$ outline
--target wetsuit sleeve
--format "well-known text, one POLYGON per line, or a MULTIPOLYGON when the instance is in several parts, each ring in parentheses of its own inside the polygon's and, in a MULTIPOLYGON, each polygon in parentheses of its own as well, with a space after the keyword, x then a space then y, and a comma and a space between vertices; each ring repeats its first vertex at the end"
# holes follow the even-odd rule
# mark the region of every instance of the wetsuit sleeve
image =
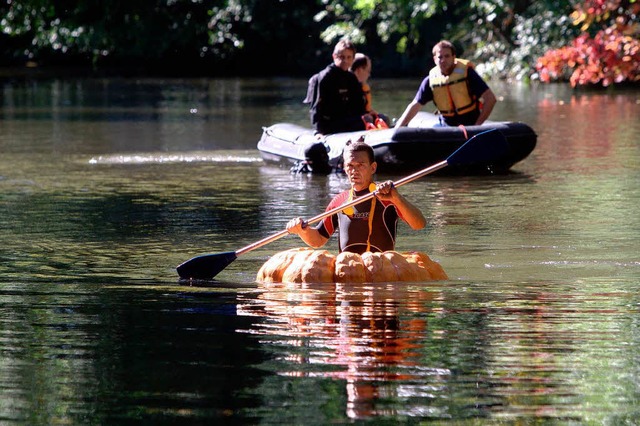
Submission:
POLYGON ((337 228, 337 215, 333 215, 327 218, 326 218, 319 223, 316 227, 318 231, 323 237, 328 238, 334 233, 337 228))
POLYGON ((433 100, 433 93, 431 88, 429 84, 429 77, 423 78, 423 80, 415 96, 414 100, 423 105, 424 105, 433 100))
MULTIPOLYGON (((338 226, 338 218, 337 213, 322 220, 316 227, 320 234, 326 238, 328 238, 334 233, 338 226)), ((325 211, 329 211, 343 204, 347 200, 349 193, 348 191, 345 191, 340 194, 332 199, 332 200, 328 205, 325 211)))

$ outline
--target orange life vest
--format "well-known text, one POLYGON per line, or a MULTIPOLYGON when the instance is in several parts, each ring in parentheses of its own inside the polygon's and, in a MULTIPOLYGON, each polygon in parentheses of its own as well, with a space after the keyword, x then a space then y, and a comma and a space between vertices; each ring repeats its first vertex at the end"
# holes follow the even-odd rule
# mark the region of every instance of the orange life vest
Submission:
POLYGON ((467 83, 469 68, 473 68, 473 64, 467 60, 456 58, 453 71, 447 76, 443 75, 439 67, 434 67, 429 73, 429 84, 433 93, 433 100, 440 113, 446 117, 465 114, 478 108, 478 103, 476 97, 470 93, 467 83))

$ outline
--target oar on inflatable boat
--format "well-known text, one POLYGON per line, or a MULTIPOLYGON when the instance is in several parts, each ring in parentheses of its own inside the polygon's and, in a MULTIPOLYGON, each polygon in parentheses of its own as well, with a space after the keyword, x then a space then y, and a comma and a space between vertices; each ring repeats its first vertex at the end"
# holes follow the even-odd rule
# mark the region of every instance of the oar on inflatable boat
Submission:
MULTIPOLYGON (((470 165, 494 159, 507 153, 508 145, 504 136, 498 129, 492 129, 473 136, 446 159, 427 168, 421 170, 394 182, 396 187, 406 184, 450 165, 470 165)), ((214 277, 231 263, 239 256, 252 250, 256 249, 288 235, 286 229, 247 246, 236 251, 201 255, 188 260, 176 267, 177 271, 181 279, 209 280, 214 277)), ((310 224, 318 222, 350 206, 354 206, 375 196, 375 192, 357 198, 345 204, 308 219, 305 223, 310 224)))

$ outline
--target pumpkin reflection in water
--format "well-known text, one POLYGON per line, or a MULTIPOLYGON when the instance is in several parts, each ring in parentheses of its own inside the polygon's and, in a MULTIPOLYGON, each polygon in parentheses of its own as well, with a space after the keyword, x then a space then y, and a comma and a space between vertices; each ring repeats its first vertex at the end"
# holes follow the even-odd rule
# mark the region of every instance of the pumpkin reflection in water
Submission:
POLYGON ((402 253, 391 251, 380 253, 365 252, 361 255, 349 252, 342 252, 337 257, 325 250, 316 250, 309 248, 296 248, 277 253, 264 263, 257 274, 256 281, 266 283, 331 283, 398 282, 396 281, 411 282, 442 280, 449 279, 441 265, 431 259, 425 253, 417 252, 402 253))
POLYGON ((329 377, 346 382, 346 415, 356 420, 374 416, 399 414, 383 402, 398 396, 399 389, 389 383, 404 383, 413 381, 436 392, 444 388, 451 372, 442 367, 426 368, 421 363, 421 340, 428 326, 427 317, 439 300, 438 294, 419 284, 409 284, 401 281, 427 281, 447 279, 447 275, 439 264, 430 259, 426 254, 417 252, 403 253, 394 252, 357 254, 344 252, 335 257, 327 251, 307 248, 298 248, 277 253, 262 266, 257 276, 260 294, 256 298, 240 296, 237 308, 239 314, 266 318, 252 326, 251 333, 286 337, 282 358, 288 360, 280 374, 293 377, 329 377))
POLYGON ((248 332, 259 335, 285 337, 276 341, 283 342, 277 358, 286 359, 277 374, 292 377, 321 377, 344 381, 346 398, 344 412, 351 419, 363 419, 383 415, 404 414, 384 402, 398 397, 399 392, 412 392, 407 383, 418 383, 421 390, 428 389, 435 394, 443 392, 452 373, 441 366, 425 367, 421 345, 429 326, 428 319, 433 312, 437 312, 442 299, 438 291, 420 284, 396 283, 263 283, 258 284, 259 295, 239 295, 238 314, 260 317, 265 320, 254 323, 248 332))

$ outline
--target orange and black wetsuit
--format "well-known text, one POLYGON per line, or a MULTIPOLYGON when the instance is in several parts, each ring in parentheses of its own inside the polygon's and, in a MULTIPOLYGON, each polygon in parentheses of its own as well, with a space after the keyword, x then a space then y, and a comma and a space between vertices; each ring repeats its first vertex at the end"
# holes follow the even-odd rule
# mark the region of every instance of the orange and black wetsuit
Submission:
MULTIPOLYGON (((347 251, 361 254, 366 251, 377 252, 382 252, 394 249, 395 244, 398 218, 401 218, 398 211, 392 203, 379 200, 375 198, 362 202, 345 212, 344 210, 323 220, 316 227, 322 236, 329 238, 339 228, 339 245, 340 251, 347 251)), ((362 191, 357 191, 353 193, 349 190, 343 192, 332 199, 326 210, 332 209, 360 196, 367 194, 371 190, 367 189, 362 191)))

